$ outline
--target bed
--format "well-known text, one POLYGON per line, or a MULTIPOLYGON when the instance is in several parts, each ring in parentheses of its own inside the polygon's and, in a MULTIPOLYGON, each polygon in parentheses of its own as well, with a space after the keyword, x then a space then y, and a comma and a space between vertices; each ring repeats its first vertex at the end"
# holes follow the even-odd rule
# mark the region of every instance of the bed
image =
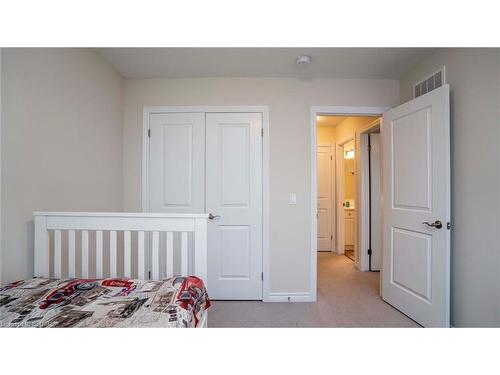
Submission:
POLYGON ((35 212, 34 217, 35 232, 34 247, 34 278, 14 282, 0 288, 0 327, 161 327, 168 328, 207 327, 207 311, 211 305, 206 287, 207 263, 207 215, 199 214, 71 213, 35 212))

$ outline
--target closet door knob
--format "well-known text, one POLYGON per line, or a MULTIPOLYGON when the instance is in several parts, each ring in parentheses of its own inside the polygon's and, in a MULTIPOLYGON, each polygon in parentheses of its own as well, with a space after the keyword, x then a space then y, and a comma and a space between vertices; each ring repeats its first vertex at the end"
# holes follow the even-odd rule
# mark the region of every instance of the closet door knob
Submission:
POLYGON ((221 218, 220 217, 220 215, 214 215, 211 213, 209 213, 209 217, 208 215, 209 220, 213 220, 221 218))

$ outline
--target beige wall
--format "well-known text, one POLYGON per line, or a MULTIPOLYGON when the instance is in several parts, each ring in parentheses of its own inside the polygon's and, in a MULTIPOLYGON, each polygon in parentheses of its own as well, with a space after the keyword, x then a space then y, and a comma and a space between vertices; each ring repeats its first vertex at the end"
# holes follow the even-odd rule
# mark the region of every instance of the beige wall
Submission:
MULTIPOLYGON (((377 117, 361 116, 357 117, 349 117, 347 118, 336 126, 336 136, 338 142, 343 142, 349 138, 355 139, 355 133, 365 128, 367 125, 376 120, 377 117)), ((355 154, 356 157, 356 151, 355 154)))
POLYGON ((122 210, 122 138, 123 82, 120 76, 89 49, 2 49, 2 109, 1 150, 2 264, 2 278, 3 282, 31 276, 33 271, 33 239, 32 212, 36 210, 111 211, 122 210))
POLYGON ((125 91, 123 161, 124 165, 123 182, 123 206, 126 211, 141 210, 141 169, 142 145, 143 106, 158 105, 270 105, 270 242, 271 292, 310 292, 310 235, 310 105, 340 105, 391 106, 399 102, 399 82, 390 80, 276 79, 272 78, 199 78, 195 79, 148 79, 126 80, 125 91), (288 205, 288 192, 297 192, 297 205, 288 205))
POLYGON ((500 326, 500 147, 500 49, 441 49, 422 62, 401 80, 401 103, 412 98, 412 84, 439 69, 442 65, 446 65, 446 74, 451 92, 452 207, 451 290, 451 317, 453 326, 500 326))
POLYGON ((317 144, 320 145, 329 145, 334 144, 336 139, 335 137, 336 133, 335 131, 335 127, 331 126, 318 126, 317 129, 317 144))

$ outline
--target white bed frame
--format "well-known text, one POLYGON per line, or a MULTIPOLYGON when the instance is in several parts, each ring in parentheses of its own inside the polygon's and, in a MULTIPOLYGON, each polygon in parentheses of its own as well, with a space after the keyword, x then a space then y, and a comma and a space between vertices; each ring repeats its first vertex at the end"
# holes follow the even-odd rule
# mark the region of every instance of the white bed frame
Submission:
MULTIPOLYGON (((192 232, 194 239, 194 268, 191 273, 203 280, 207 288, 207 226, 208 214, 170 214, 148 213, 68 212, 34 212, 34 276, 39 277, 62 277, 62 231, 67 231, 67 245, 68 277, 76 277, 76 231, 81 231, 81 266, 80 273, 82 278, 104 278, 107 272, 110 277, 132 277, 132 232, 137 232, 137 274, 139 279, 157 279, 174 276, 174 232, 180 232, 181 252, 181 269, 180 276, 188 276, 189 269, 188 260, 188 233, 192 232), (90 274, 89 232, 95 231, 95 274, 90 274), (109 231, 109 270, 104 270, 104 256, 103 235, 104 231, 109 231), (123 253, 123 275, 118 275, 118 251, 123 253), (160 249, 160 232, 166 232, 166 245, 164 249, 160 249), (123 232, 123 246, 118 250, 117 232, 123 232), (165 250, 165 269, 161 269, 160 255, 165 250)), ((206 327, 207 314, 204 313, 200 326, 206 327)))

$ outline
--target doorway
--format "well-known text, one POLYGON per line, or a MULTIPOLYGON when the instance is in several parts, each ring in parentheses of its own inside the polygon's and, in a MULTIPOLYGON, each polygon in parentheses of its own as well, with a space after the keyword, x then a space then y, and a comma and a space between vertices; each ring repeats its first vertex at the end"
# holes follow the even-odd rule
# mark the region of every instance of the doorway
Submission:
POLYGON ((226 107, 222 108, 208 107, 145 107, 143 173, 143 206, 145 211, 158 212, 211 213, 208 228, 209 254, 207 287, 213 299, 240 300, 263 300, 265 291, 264 275, 268 270, 267 258, 268 244, 268 142, 263 142, 268 130, 268 108, 226 107))
POLYGON ((367 116, 320 114, 316 116, 316 168, 317 184, 316 217, 317 231, 316 242, 318 251, 328 251, 345 256, 354 264, 356 268, 360 268, 359 235, 358 205, 360 185, 358 171, 360 165, 359 154, 359 138, 361 133, 378 118, 377 114, 367 116))
POLYGON ((359 159, 355 159, 358 152, 360 131, 367 124, 372 122, 390 108, 386 107, 311 107, 311 234, 311 260, 310 264, 311 270, 311 300, 315 301, 317 297, 317 263, 318 251, 335 255, 341 256, 351 263, 353 268, 360 269, 360 258, 358 248, 359 229, 356 217, 357 203, 359 199, 359 182, 355 172, 353 182, 355 195, 349 202, 350 215, 349 220, 350 228, 353 233, 352 242, 347 241, 349 246, 348 253, 355 260, 347 259, 344 254, 346 249, 344 242, 345 213, 342 197, 343 184, 339 184, 337 176, 344 170, 343 165, 340 161, 344 159, 344 151, 343 146, 352 140, 354 145, 354 155, 350 152, 348 157, 354 156, 353 161, 355 170, 359 168, 359 159), (333 172, 332 193, 335 201, 332 207, 332 214, 329 221, 321 219, 320 215, 325 212, 320 212, 318 199, 321 195, 319 188, 321 174, 318 170, 318 146, 328 146, 332 148, 333 172), (330 251, 321 249, 318 234, 329 233, 325 230, 325 222, 331 229, 332 246, 330 251), (351 127, 346 125, 352 124, 356 118, 365 118, 364 123, 351 127), (322 232, 319 232, 320 224, 322 232))

